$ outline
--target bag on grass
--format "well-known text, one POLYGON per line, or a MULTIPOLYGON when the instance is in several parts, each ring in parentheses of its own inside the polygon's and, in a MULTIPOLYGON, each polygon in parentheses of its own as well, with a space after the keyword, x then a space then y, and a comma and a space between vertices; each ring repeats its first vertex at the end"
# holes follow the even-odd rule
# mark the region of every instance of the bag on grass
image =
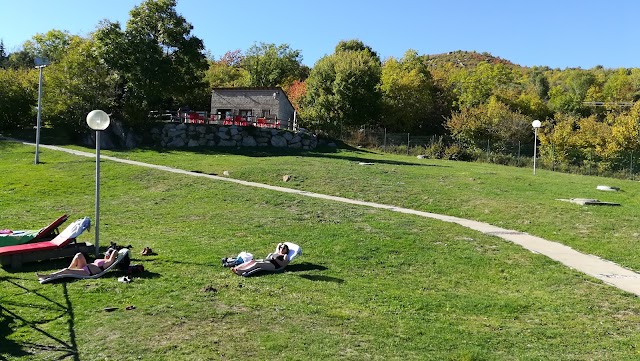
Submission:
POLYGON ((222 259, 222 263, 224 267, 233 267, 252 260, 254 256, 250 253, 244 251, 239 253, 237 257, 233 258, 224 258, 222 259))

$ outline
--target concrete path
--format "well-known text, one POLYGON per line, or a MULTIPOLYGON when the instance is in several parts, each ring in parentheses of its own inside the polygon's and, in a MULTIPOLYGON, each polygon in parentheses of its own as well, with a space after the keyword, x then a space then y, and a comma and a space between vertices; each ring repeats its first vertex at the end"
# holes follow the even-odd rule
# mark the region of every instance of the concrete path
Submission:
MULTIPOLYGON (((351 204, 382 209, 455 223, 488 235, 496 236, 513 243, 517 244, 530 251, 544 255, 565 265, 627 292, 640 296, 640 274, 634 272, 614 263, 595 256, 581 253, 567 246, 525 233, 501 228, 486 223, 455 217, 420 211, 390 205, 361 201, 282 187, 187 171, 170 167, 151 164, 101 155, 101 159, 154 169, 191 176, 206 178, 287 193, 351 204)), ((40 145, 40 147, 92 158, 95 158, 95 154, 47 145, 40 145)), ((32 142, 23 144, 34 145, 32 142)))

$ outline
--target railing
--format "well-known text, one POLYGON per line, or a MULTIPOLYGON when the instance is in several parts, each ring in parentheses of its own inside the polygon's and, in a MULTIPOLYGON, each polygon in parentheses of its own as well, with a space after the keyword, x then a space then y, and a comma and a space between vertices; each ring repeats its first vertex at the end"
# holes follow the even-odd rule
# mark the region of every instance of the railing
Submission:
POLYGON ((184 123, 199 124, 211 124, 226 125, 247 126, 251 126, 263 128, 280 128, 281 123, 275 118, 267 118, 251 116, 227 116, 219 114, 211 114, 208 118, 196 113, 189 113, 187 117, 184 118, 184 123))

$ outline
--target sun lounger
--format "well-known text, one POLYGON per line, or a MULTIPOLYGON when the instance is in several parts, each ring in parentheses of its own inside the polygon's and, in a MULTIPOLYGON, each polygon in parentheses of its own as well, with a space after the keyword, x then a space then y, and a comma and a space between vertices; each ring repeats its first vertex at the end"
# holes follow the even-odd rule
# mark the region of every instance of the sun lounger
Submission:
POLYGON ((110 270, 112 269, 125 258, 129 251, 129 248, 124 248, 118 251, 118 255, 115 261, 108 267, 101 272, 96 274, 90 275, 68 274, 63 274, 54 276, 44 279, 39 279, 39 283, 43 284, 54 280, 66 278, 85 279, 93 279, 98 278, 102 276, 110 270))
MULTIPOLYGON (((288 246, 289 250, 288 255, 289 259, 289 263, 293 262, 294 258, 298 255, 302 255, 302 250, 300 246, 296 244, 288 242, 283 243, 288 246)), ((284 271, 285 267, 278 268, 274 270, 266 270, 258 268, 242 274, 243 277, 249 276, 258 272, 266 272, 275 273, 284 271)), ((278 249, 276 249, 274 253, 278 253, 278 249)))
POLYGON ((47 226, 39 230, 22 230, 14 231, 6 230, 7 232, 0 232, 0 247, 27 243, 39 241, 45 241, 50 240, 56 237, 58 233, 57 228, 68 219, 68 216, 65 214, 54 221, 47 226))
POLYGON ((69 256, 79 252, 87 252, 88 249, 85 243, 79 243, 75 242, 77 236, 84 232, 90 225, 90 221, 89 216, 76 221, 71 224, 63 231, 51 240, 33 243, 29 243, 4 247, 0 247, 0 265, 5 266, 10 265, 12 269, 21 267, 22 263, 69 256))

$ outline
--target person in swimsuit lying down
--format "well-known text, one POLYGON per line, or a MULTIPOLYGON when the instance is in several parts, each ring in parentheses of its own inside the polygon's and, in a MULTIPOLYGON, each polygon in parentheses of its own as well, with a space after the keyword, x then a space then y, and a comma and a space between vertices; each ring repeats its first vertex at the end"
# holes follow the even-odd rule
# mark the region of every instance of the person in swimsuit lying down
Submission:
POLYGON ((277 254, 270 254, 263 260, 252 260, 235 267, 231 268, 233 272, 239 275, 243 275, 244 273, 258 269, 272 271, 287 266, 290 260, 288 255, 289 249, 287 245, 280 243, 277 247, 277 254))
POLYGON ((104 259, 97 259, 91 263, 88 263, 85 257, 82 253, 77 253, 68 267, 56 272, 49 274, 42 274, 36 273, 39 279, 45 279, 64 274, 72 274, 84 276, 91 276, 101 272, 112 264, 117 258, 118 253, 115 249, 111 248, 106 251, 104 259))

